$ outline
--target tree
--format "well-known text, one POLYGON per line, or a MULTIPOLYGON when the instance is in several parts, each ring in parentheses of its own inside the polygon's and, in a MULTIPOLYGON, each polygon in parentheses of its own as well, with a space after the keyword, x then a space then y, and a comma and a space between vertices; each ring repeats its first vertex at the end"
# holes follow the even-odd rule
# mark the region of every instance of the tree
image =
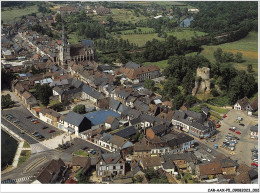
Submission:
POLYGON ((51 87, 47 84, 42 84, 44 85, 37 85, 36 88, 36 93, 35 91, 36 97, 37 95, 39 99, 42 104, 46 106, 49 104, 49 97, 52 96, 52 91, 51 87))
POLYGON ((192 104, 196 103, 197 99, 196 97, 190 94, 186 96, 185 101, 189 106, 194 105, 192 104))
POLYGON ((11 94, 6 94, 8 95, 2 95, 1 103, 2 109, 7 108, 15 104, 14 100, 13 102, 10 95, 11 94))
POLYGON ((73 108, 74 113, 75 112, 81 114, 85 114, 86 113, 85 109, 85 105, 81 104, 78 105, 73 108))
POLYGON ((55 21, 59 23, 59 22, 63 22, 62 21, 61 15, 57 13, 55 17, 55 21))
POLYGON ((214 88, 211 90, 211 94, 215 97, 219 96, 219 94, 216 88, 214 88))
POLYGON ((252 64, 248 64, 247 66, 247 70, 250 74, 251 72, 252 74, 253 70, 252 64))
POLYGON ((173 102, 173 109, 175 110, 179 110, 182 105, 183 105, 184 99, 183 95, 179 94, 176 94, 178 95, 175 95, 173 102))
POLYGON ((216 52, 215 50, 213 54, 216 61, 216 62, 220 62, 222 57, 223 52, 221 48, 217 48, 216 52))
POLYGON ((155 83, 154 81, 150 79, 146 79, 144 82, 144 87, 152 91, 154 91, 154 87, 155 83))
POLYGON ((237 52, 235 55, 235 62, 240 63, 244 62, 243 61, 243 54, 241 52, 237 52))

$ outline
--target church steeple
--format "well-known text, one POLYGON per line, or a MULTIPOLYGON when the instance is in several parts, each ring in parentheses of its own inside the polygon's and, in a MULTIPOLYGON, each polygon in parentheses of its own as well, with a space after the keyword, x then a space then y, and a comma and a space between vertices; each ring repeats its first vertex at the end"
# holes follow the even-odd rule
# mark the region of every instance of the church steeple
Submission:
POLYGON ((62 23, 62 44, 63 46, 67 45, 67 41, 64 28, 64 23, 62 23))

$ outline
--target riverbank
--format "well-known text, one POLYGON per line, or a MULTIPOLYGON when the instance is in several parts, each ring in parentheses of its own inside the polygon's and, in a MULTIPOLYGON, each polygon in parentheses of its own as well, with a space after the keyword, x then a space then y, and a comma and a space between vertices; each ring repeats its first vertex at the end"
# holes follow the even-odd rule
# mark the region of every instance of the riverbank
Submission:
POLYGON ((7 167, 7 168, 4 169, 6 170, 1 171, 1 175, 2 174, 6 173, 17 167, 19 162, 19 159, 21 155, 21 153, 23 149, 25 140, 19 136, 2 124, 1 125, 1 129, 8 134, 19 143, 17 147, 15 155, 12 162, 12 165, 7 167))

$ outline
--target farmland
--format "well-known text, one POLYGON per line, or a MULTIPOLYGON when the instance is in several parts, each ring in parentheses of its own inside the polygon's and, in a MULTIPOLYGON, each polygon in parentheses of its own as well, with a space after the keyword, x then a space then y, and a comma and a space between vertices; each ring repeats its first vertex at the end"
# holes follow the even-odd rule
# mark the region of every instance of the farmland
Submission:
POLYGON ((35 14, 39 15, 38 10, 38 8, 35 4, 34 6, 30 6, 23 8, 13 7, 15 8, 2 8, 1 11, 1 20, 6 23, 7 22, 11 22, 11 21, 20 19, 23 16, 30 15, 28 14, 37 13, 35 14))
POLYGON ((166 68, 168 64, 167 65, 168 61, 169 60, 161 60, 163 61, 153 62, 147 62, 143 63, 143 66, 153 65, 157 66, 161 69, 165 69, 166 68))

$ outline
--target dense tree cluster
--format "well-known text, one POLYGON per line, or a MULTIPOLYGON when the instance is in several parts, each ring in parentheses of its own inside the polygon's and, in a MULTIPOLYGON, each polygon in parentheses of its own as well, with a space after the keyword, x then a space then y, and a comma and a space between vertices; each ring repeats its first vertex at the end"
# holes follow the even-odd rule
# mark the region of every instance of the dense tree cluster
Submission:
POLYGON ((136 48, 137 46, 132 43, 128 43, 130 42, 128 40, 124 40, 121 38, 119 39, 111 38, 107 40, 97 40, 95 44, 99 50, 101 50, 103 52, 109 52, 109 53, 113 52, 117 52, 119 50, 130 50, 136 48))
POLYGON ((1 100, 1 107, 2 109, 10 107, 16 103, 13 101, 12 100, 10 94, 6 94, 8 95, 2 95, 1 100))
POLYGON ((31 26, 31 30, 36 31, 36 32, 41 34, 44 35, 49 35, 47 36, 55 38, 58 37, 54 35, 51 29, 52 28, 49 28, 46 24, 44 27, 38 24, 31 26))
POLYGON ((148 168, 145 172, 145 175, 147 179, 148 179, 150 184, 168 184, 169 182, 166 176, 163 176, 163 177, 156 171, 152 168, 148 168))
POLYGON ((197 39, 193 38, 192 39, 188 41, 184 39, 179 41, 176 37, 172 36, 168 36, 165 41, 160 41, 156 39, 151 40, 153 41, 149 41, 145 44, 145 48, 143 54, 143 55, 146 60, 151 62, 163 60, 168 58, 176 54, 178 55, 182 55, 188 52, 192 52, 199 51, 200 49, 200 43, 197 39))
POLYGON ((189 3, 196 7, 200 10, 199 13, 194 16, 194 20, 191 26, 200 30, 213 34, 217 34, 225 32, 229 32, 240 29, 242 27, 248 31, 252 29, 257 30, 257 25, 258 9, 257 2, 250 2, 246 1, 242 2, 237 2, 233 1, 227 2, 222 1, 206 2, 193 1, 189 3))
POLYGON ((49 97, 53 96, 52 95, 52 89, 48 84, 45 84, 41 85, 36 85, 35 88, 36 90, 35 95, 38 99, 39 97, 40 102, 45 106, 47 106, 49 103, 49 97))
POLYGON ((82 22, 77 25, 77 27, 76 34, 80 37, 93 39, 94 38, 106 38, 106 33, 105 29, 103 25, 97 22, 90 22, 86 21, 88 22, 82 22))
POLYGON ((1 72, 1 85, 2 89, 9 88, 7 89, 11 88, 11 83, 12 81, 15 77, 13 74, 2 69, 1 72))
POLYGON ((234 62, 240 63, 244 61, 243 60, 242 53, 238 52, 234 55, 233 53, 229 52, 222 52, 224 51, 220 48, 218 48, 213 54, 216 61, 217 62, 219 63, 234 62))
POLYGON ((85 108, 86 110, 85 105, 81 104, 78 105, 73 108, 73 111, 79 114, 85 114, 86 112, 85 108))

